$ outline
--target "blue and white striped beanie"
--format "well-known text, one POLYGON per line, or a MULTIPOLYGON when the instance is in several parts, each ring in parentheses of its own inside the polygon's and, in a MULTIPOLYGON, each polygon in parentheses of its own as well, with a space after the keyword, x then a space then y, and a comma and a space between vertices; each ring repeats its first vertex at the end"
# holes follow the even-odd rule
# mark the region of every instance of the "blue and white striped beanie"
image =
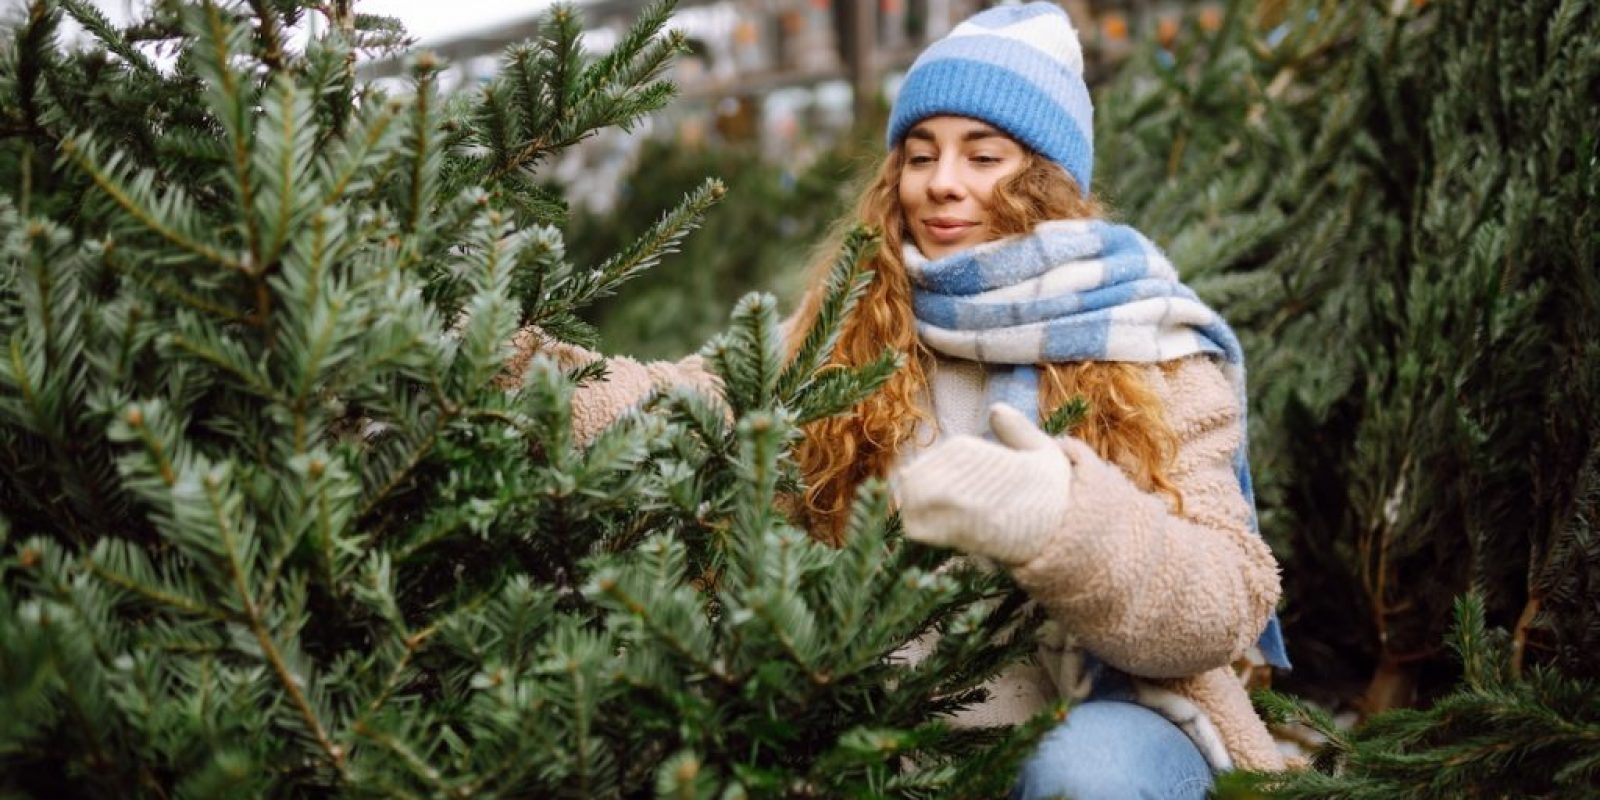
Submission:
POLYGON ((888 147, 896 147, 911 128, 922 120, 939 114, 976 118, 994 126, 1061 166, 1072 176, 1085 196, 1089 192, 1093 163, 1093 107, 1083 76, 1083 57, 1076 30, 1063 10, 1050 1, 991 8, 974 15, 922 52, 910 68, 892 106, 887 135, 888 147))

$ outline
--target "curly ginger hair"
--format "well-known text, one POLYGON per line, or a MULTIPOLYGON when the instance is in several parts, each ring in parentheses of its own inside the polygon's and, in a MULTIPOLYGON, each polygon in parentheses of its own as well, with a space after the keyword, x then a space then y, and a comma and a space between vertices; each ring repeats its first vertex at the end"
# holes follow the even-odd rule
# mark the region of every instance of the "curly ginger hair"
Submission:
MULTIPOLYGON (((789 352, 794 354, 820 309, 823 283, 846 230, 861 223, 882 232, 882 245, 865 266, 873 276, 853 315, 846 322, 829 364, 854 367, 870 362, 888 346, 908 355, 905 366, 849 414, 809 423, 796 454, 807 484, 803 507, 813 535, 836 545, 842 542, 849 506, 858 486, 868 478, 885 476, 901 450, 932 415, 920 403, 935 356, 918 340, 912 308, 912 288, 901 253, 907 233, 897 191, 904 150, 897 148, 888 154, 861 194, 853 212, 845 217, 819 252, 805 294, 789 331, 789 352)), ((1168 476, 1177 450, 1177 437, 1165 420, 1159 398, 1148 382, 1145 365, 1102 361, 1040 363, 1039 408, 1052 410, 1077 395, 1089 401, 1089 416, 1072 432, 1105 458, 1123 466, 1137 486, 1166 495, 1175 507, 1181 507, 1181 497, 1168 476)), ((1055 163, 1028 151, 1021 169, 996 187, 991 209, 997 236, 1022 234, 1044 220, 1105 217, 1100 201, 1080 193, 1074 181, 1055 163)))

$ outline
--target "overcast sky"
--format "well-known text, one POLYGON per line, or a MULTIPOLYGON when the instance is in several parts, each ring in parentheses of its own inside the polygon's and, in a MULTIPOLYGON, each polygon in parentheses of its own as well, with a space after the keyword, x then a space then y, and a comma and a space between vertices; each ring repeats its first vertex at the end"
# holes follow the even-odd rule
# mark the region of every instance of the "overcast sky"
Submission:
MULTIPOLYGON (((507 20, 525 18, 535 14, 552 4, 552 0, 432 0, 358 0, 356 8, 361 12, 398 17, 410 33, 422 42, 433 42, 463 33, 485 29, 507 20)), ((146 0, 92 0, 94 4, 115 21, 126 21, 130 7, 141 7, 146 0)), ((7 10, 24 5, 24 0, 0 0, 0 10, 7 10)))
POLYGON ((485 29, 505 20, 526 18, 533 15, 552 4, 552 0, 520 0, 514 3, 503 0, 360 0, 357 5, 358 11, 397 17, 402 21, 410 34, 423 42, 431 42, 463 33, 485 29))

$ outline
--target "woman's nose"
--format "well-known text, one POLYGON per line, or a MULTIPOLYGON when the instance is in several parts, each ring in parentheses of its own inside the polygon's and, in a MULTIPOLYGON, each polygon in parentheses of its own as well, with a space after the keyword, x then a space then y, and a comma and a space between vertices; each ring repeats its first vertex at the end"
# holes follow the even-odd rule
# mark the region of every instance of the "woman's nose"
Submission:
POLYGON ((928 185, 930 195, 941 198, 960 197, 964 189, 963 183, 960 179, 958 159, 951 157, 940 157, 935 164, 928 185))

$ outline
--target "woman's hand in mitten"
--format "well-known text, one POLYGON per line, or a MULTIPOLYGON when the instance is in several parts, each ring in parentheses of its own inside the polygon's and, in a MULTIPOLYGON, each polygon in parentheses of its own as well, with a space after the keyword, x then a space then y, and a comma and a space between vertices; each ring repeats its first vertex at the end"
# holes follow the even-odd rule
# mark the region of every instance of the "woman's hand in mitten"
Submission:
POLYGON ((928 545, 953 548, 971 554, 988 557, 1009 566, 1021 565, 1036 557, 1053 531, 1057 530, 1070 507, 1071 464, 1056 441, 1018 411, 1004 403, 990 407, 989 425, 997 440, 993 442, 974 436, 958 436, 942 442, 890 478, 907 537, 928 545))

